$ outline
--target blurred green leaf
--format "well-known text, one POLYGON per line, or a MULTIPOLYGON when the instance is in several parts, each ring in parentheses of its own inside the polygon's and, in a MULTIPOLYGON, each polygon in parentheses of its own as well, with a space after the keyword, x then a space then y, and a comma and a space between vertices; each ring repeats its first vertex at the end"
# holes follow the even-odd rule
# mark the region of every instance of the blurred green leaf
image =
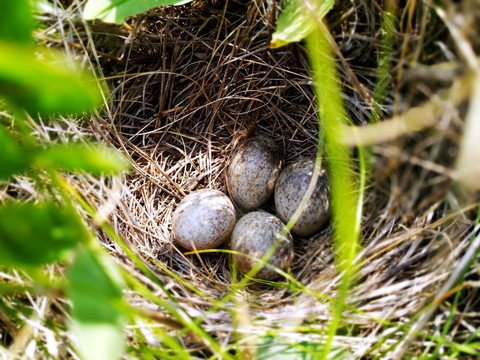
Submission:
POLYGON ((2 0, 0 3, 0 41, 6 41, 19 43, 33 45, 33 40, 32 33, 34 26, 34 21, 31 12, 29 0, 2 0))
POLYGON ((73 304, 72 313, 73 320, 71 327, 75 334, 78 341, 77 348, 84 359, 118 359, 123 353, 124 349, 123 328, 125 321, 124 311, 127 307, 122 297, 121 278, 114 264, 107 256, 102 253, 97 254, 83 248, 78 254, 67 275, 69 282, 69 296, 73 304))
POLYGON ((88 0, 83 13, 84 18, 87 20, 99 19, 105 22, 121 24, 127 17, 144 12, 155 7, 169 5, 181 5, 193 1, 191 0, 112 0, 88 0))
POLYGON ((85 230, 76 213, 51 203, 40 204, 24 203, 8 203, 0 207, 0 263, 9 266, 31 267, 49 263, 63 259, 68 252, 85 236, 85 230))
POLYGON ((73 172, 82 171, 94 174, 102 174, 119 173, 129 167, 129 162, 121 153, 114 149, 100 144, 91 144, 87 145, 78 143, 72 144, 64 144, 48 148, 37 153, 34 161, 35 165, 41 168, 57 168, 73 172))
POLYGON ((12 175, 21 173, 28 169, 30 164, 30 155, 22 149, 17 141, 4 126, 0 126, 0 147, 1 145, 0 154, 0 180, 8 180, 12 175))
POLYGON ((10 43, 0 42, 0 97, 4 97, 8 101, 32 113, 44 113, 48 114, 57 113, 69 114, 92 110, 101 103, 100 92, 93 77, 85 74, 76 74, 68 64, 67 58, 59 53, 50 50, 41 53, 43 61, 36 57, 30 48, 10 43))
POLYGON ((277 48, 288 44, 288 43, 301 41, 313 31, 316 29, 316 21, 323 18, 333 7, 334 3, 334 0, 307 0, 311 10, 307 9, 302 0, 286 0, 283 10, 277 21, 277 30, 273 33, 270 45, 271 48, 277 48))

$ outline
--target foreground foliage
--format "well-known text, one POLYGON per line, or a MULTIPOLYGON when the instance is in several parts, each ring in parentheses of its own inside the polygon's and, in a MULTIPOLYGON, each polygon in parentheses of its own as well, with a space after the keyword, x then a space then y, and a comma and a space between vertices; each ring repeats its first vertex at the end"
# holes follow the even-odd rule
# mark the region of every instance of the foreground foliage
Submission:
MULTIPOLYGON (((100 249, 94 236, 85 225, 69 195, 61 171, 85 172, 93 174, 114 173, 127 169, 129 163, 114 150, 104 145, 69 142, 62 144, 45 144, 32 135, 33 118, 41 115, 45 117, 84 111, 91 111, 101 103, 101 85, 92 75, 75 73, 72 61, 59 53, 35 48, 33 38, 34 24, 28 0, 1 2, 0 7, 0 96, 6 101, 2 105, 10 116, 4 113, 0 120, 0 140, 2 144, 0 180, 5 186, 17 176, 33 178, 32 186, 43 190, 40 198, 33 201, 22 201, 13 194, 12 199, 0 204, 0 259, 3 271, 10 272, 15 269, 33 280, 34 287, 41 285, 40 294, 52 291, 65 292, 73 304, 71 327, 78 339, 78 351, 86 358, 117 358, 123 353, 123 328, 125 324, 126 305, 123 300, 118 271, 100 249), (43 273, 44 265, 62 261, 69 267, 66 280, 56 274, 49 276, 43 273)), ((2 292, 7 293, 17 290, 7 282, 2 287, 2 292)))

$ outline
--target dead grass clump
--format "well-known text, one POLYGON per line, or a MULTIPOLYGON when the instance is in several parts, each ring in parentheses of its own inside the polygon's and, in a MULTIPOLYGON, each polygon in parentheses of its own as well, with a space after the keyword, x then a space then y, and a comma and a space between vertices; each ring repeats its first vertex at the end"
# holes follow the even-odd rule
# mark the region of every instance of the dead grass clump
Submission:
MULTIPOLYGON (((93 121, 92 132, 122 150, 132 159, 135 171, 127 175, 117 192, 108 191, 113 186, 92 186, 93 179, 72 179, 79 191, 97 207, 103 205, 115 230, 157 275, 171 292, 179 306, 194 318, 203 317, 203 326, 223 345, 233 341, 233 319, 229 310, 240 305, 250 320, 241 331, 253 336, 271 328, 292 341, 320 341, 329 317, 329 298, 334 298, 338 277, 333 262, 332 232, 331 225, 309 239, 296 239, 292 276, 309 289, 318 291, 323 297, 280 287, 254 285, 239 292, 236 305, 230 301, 225 309, 209 312, 213 305, 209 298, 219 300, 233 288, 228 257, 225 253, 186 255, 169 240, 171 214, 180 200, 193 190, 208 186, 226 192, 224 173, 229 154, 237 140, 254 132, 269 135, 284 149, 287 162, 302 157, 312 157, 316 153, 318 121, 306 60, 301 43, 270 51, 268 44, 279 9, 277 2, 268 1, 198 2, 182 7, 156 10, 132 19, 120 27, 95 23, 86 28, 71 23, 65 43, 84 44, 99 73, 107 79, 112 93, 104 114, 93 121), (312 331, 303 334, 295 327, 306 323, 312 331)), ((406 328, 393 326, 416 321, 415 315, 433 300, 460 262, 470 244, 473 223, 463 201, 453 189, 451 176, 461 135, 462 110, 452 106, 432 128, 372 149, 372 174, 365 203, 363 229, 363 249, 358 260, 359 278, 352 290, 344 320, 345 335, 337 335, 334 345, 337 349, 346 349, 355 357, 382 355, 386 358, 400 355, 387 349, 405 334, 406 328)), ((453 60, 460 64, 448 34, 432 9, 423 3, 417 8, 399 8, 400 25, 395 37, 390 86, 382 110, 385 118, 419 103, 419 99, 434 97, 440 87, 447 86, 462 71, 437 72, 435 66, 453 60)), ((381 42, 382 2, 358 2, 340 1, 328 18, 340 55, 339 65, 348 115, 355 124, 365 124, 369 117, 381 42)), ((116 244, 99 230, 98 234, 120 263, 163 297, 161 289, 142 274, 116 244)), ((470 319, 456 323, 456 334, 462 334, 478 320, 470 319)), ((448 313, 443 302, 431 326, 445 321, 448 313)), ((147 301, 129 293, 132 303, 147 309, 153 309, 147 301)), ((477 304, 471 301, 464 308, 464 317, 477 304)), ((471 287, 468 297, 472 299, 476 291, 471 287)), ((264 209, 274 211, 271 202, 264 209)), ((414 350, 423 344, 411 343, 414 350)))

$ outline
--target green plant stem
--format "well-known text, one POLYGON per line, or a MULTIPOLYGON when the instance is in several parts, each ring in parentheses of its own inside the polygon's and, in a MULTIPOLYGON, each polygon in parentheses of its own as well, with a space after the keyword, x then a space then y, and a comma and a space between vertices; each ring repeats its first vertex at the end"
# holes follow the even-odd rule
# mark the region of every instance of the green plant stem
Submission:
MULTIPOLYGON (((352 161, 347 147, 339 143, 342 126, 346 119, 336 67, 327 29, 323 23, 319 22, 317 31, 313 31, 306 39, 308 53, 310 61, 318 105, 320 119, 319 132, 320 136, 319 143, 324 143, 331 187, 332 214, 334 227, 334 238, 337 269, 342 274, 338 290, 338 295, 331 310, 333 316, 328 329, 328 336, 322 356, 323 360, 327 358, 332 346, 333 339, 339 326, 349 288, 354 280, 355 270, 353 264, 357 253, 360 234, 363 196, 360 196, 355 186, 355 182, 352 161)), ((360 185, 364 185, 364 178, 360 185)))

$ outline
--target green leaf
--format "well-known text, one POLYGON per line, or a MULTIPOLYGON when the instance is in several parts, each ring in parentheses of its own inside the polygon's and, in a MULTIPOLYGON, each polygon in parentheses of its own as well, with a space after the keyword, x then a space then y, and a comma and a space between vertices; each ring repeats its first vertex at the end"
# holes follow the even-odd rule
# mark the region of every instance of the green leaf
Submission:
POLYGON ((34 26, 34 21, 31 12, 29 0, 17 0, 13 1, 3 0, 0 3, 0 41, 7 41, 31 45, 33 46, 33 40, 32 33, 34 26))
POLYGON ((99 144, 88 144, 75 143, 73 144, 65 144, 54 146, 38 152, 35 156, 34 163, 37 167, 44 168, 52 168, 75 172, 82 171, 94 174, 104 174, 118 173, 128 168, 129 164, 128 160, 118 151, 110 147, 99 144))
POLYGON ((0 154, 0 180, 8 180, 13 175, 21 173, 27 170, 30 164, 30 157, 28 153, 22 149, 18 142, 6 128, 0 125, 0 147, 1 145, 0 154))
POLYGON ((88 0, 83 13, 83 17, 87 20, 99 19, 105 22, 121 24, 127 17, 144 12, 155 7, 169 5, 181 5, 193 1, 191 0, 88 0))
POLYGON ((94 253, 90 250, 82 249, 78 254, 67 275, 69 282, 69 288, 68 293, 73 305, 72 310, 73 319, 71 327, 77 339, 77 349, 84 359, 119 359, 124 350, 123 329, 125 321, 124 313, 126 306, 122 296, 121 279, 117 269, 108 256, 102 253, 94 253))
POLYGON ((76 74, 68 64, 68 59, 64 56, 51 50, 41 52, 41 57, 45 60, 39 60, 30 48, 11 43, 0 42, 0 97, 4 97, 8 101, 32 113, 42 113, 46 114, 59 113, 69 114, 92 110, 101 103, 100 91, 93 76, 84 74, 76 74))
POLYGON ((64 259, 69 252, 86 234, 85 230, 76 213, 52 203, 37 204, 25 203, 8 203, 0 207, 0 264, 10 266, 33 267, 64 259))
POLYGON ((297 42, 302 40, 308 36, 317 26, 316 22, 319 21, 333 8, 334 0, 307 0, 312 10, 306 8, 302 0, 286 0, 284 8, 277 21, 277 29, 275 33, 273 33, 270 45, 271 48, 278 48, 292 42, 297 42))

